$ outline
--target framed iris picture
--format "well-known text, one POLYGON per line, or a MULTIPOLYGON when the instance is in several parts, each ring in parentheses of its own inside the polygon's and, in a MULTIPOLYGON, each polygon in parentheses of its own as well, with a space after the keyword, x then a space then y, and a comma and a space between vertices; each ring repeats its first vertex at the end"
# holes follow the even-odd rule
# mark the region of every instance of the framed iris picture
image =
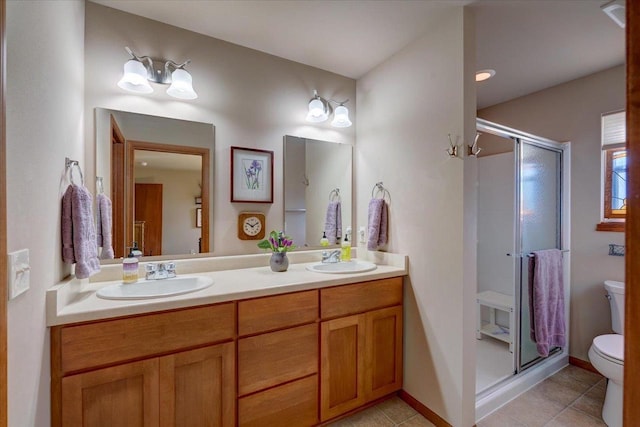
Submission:
POLYGON ((231 146, 231 202, 269 203, 273 203, 273 151, 238 147, 231 146))

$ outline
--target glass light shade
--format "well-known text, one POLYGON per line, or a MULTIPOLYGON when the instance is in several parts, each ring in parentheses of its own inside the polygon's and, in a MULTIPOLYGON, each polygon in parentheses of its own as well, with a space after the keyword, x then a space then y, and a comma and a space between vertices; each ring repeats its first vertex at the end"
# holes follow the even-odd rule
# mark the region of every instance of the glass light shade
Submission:
POLYGON ((171 74, 172 81, 171 86, 167 90, 167 94, 176 98, 188 100, 196 99, 198 96, 192 86, 192 76, 185 69, 177 69, 171 74))
POLYGON ((306 120, 310 122, 322 122, 328 120, 328 114, 325 108, 325 105, 322 100, 317 98, 313 98, 309 103, 309 111, 307 115, 306 120))
POLYGON ((128 91, 139 93, 149 93, 153 92, 153 88, 150 85, 147 79, 147 71, 144 65, 140 62, 134 59, 131 59, 124 64, 124 74, 118 83, 119 87, 128 91))
POLYGON ((349 118, 348 114, 348 110, 345 106, 341 105, 335 108, 334 114, 334 118, 331 125, 335 127, 351 127, 352 123, 349 118))
POLYGON ((477 72, 476 71, 475 80, 477 82, 479 82, 487 80, 491 78, 496 74, 495 70, 491 69, 484 69, 486 70, 481 70, 477 72))

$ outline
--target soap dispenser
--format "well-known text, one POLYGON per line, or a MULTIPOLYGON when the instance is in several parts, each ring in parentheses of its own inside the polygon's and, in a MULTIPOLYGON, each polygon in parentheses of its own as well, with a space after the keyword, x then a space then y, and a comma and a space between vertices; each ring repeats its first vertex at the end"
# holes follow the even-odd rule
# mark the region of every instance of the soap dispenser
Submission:
POLYGON ((329 246, 329 241, 327 237, 326 236, 326 232, 323 231, 323 235, 320 241, 320 245, 324 247, 329 246))
POLYGON ((127 257, 123 261, 123 283, 128 284, 137 282, 138 278, 138 260, 134 253, 134 248, 132 247, 127 257))
POLYGON ((350 235, 346 234, 345 233, 345 237, 341 244, 341 261, 346 262, 351 261, 351 245, 348 239, 350 235))

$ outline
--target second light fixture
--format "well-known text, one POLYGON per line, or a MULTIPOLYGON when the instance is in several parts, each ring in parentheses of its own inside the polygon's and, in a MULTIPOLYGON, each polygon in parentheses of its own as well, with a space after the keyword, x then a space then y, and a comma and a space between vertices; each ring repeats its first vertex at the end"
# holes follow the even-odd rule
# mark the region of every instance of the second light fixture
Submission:
POLYGON ((309 101, 308 108, 307 121, 317 123, 326 121, 333 112, 334 116, 331 125, 335 127, 350 127, 352 123, 349 118, 349 113, 347 107, 344 106, 349 100, 341 102, 326 99, 322 97, 314 89, 314 97, 309 101), (334 111, 330 103, 338 104, 334 111))

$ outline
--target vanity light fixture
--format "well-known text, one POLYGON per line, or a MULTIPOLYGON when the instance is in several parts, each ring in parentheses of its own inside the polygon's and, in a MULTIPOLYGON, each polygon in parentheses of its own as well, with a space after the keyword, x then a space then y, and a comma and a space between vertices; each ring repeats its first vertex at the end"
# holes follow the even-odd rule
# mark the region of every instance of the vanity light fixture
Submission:
POLYGON ((326 99, 322 97, 314 89, 314 97, 309 101, 308 108, 308 112, 306 120, 310 122, 317 123, 326 121, 333 112, 334 116, 331 125, 335 127, 350 127, 352 123, 349 118, 348 108, 343 105, 349 101, 348 99, 342 102, 326 99), (331 103, 337 104, 335 111, 331 105, 331 103))
POLYGON ((476 72, 475 81, 478 82, 484 81, 489 79, 495 75, 496 71, 492 69, 485 69, 476 72))
POLYGON ((196 99, 198 96, 194 90, 192 84, 192 76, 183 68, 192 61, 188 60, 180 64, 170 60, 158 59, 154 60, 148 56, 136 56, 128 46, 124 49, 133 57, 125 63, 123 76, 118 83, 119 87, 128 91, 139 93, 152 93, 153 89, 148 81, 171 86, 167 90, 167 94, 173 97, 187 100, 196 99))

